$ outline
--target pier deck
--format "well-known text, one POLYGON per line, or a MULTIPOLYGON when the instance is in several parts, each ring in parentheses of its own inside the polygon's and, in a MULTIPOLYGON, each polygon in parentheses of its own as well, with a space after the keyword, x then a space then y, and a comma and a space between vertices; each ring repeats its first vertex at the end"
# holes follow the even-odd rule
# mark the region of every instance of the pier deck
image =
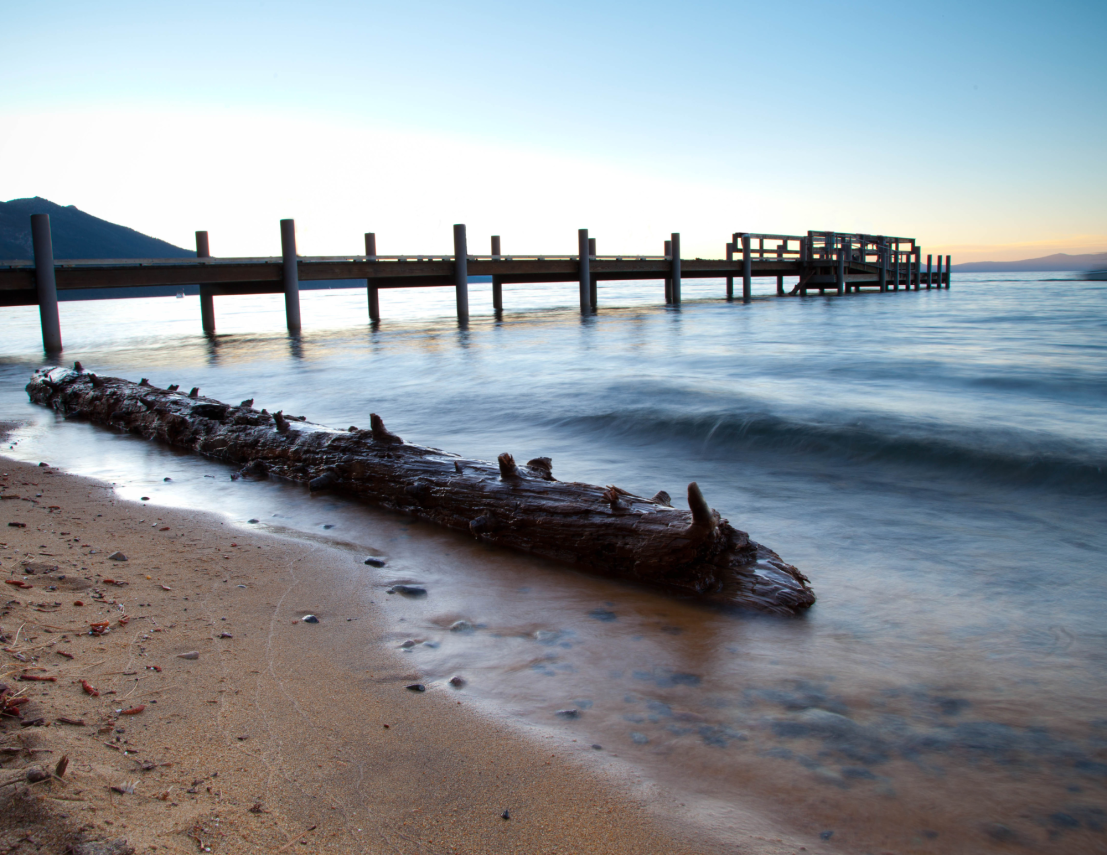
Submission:
POLYGON ((734 299, 734 281, 741 280, 741 299, 750 302, 752 277, 777 277, 777 296, 785 296, 784 277, 798 280, 788 294, 804 296, 811 292, 842 294, 869 289, 883 292, 949 286, 949 256, 934 270, 928 255, 925 273, 921 268, 921 253, 914 239, 813 231, 804 236, 735 233, 723 259, 680 258, 678 233, 665 243, 664 255, 597 255, 586 230, 579 230, 580 255, 501 255, 499 236, 492 238, 493 255, 469 255, 464 226, 454 226, 455 255, 377 256, 375 234, 366 234, 366 255, 331 257, 296 256, 293 221, 282 221, 282 257, 226 258, 209 257, 207 232, 197 232, 197 259, 53 260, 48 215, 34 215, 31 220, 36 260, 0 261, 0 306, 38 305, 43 315, 44 348, 48 351, 61 350, 56 292, 89 289, 200 285, 203 330, 215 332, 214 296, 284 293, 290 331, 299 332, 298 282, 363 279, 367 286, 370 320, 379 321, 378 289, 437 286, 456 288, 459 322, 468 320, 468 277, 492 276, 494 309, 502 310, 502 286, 520 283, 579 282, 582 313, 598 309, 598 282, 620 280, 663 280, 666 304, 679 305, 682 279, 724 279, 727 299, 734 299))

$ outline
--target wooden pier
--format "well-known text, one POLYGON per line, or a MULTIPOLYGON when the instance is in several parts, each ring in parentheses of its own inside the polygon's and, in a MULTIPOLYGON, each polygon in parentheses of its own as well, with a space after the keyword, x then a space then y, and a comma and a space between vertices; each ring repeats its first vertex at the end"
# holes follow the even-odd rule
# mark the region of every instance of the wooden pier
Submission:
POLYGON ((296 254, 294 221, 281 220, 281 257, 221 258, 211 257, 207 232, 196 232, 197 259, 83 260, 54 262, 48 214, 31 215, 34 260, 0 261, 0 306, 39 305, 45 351, 54 353, 62 349, 57 290, 199 285, 203 332, 215 333, 215 296, 280 293, 285 296, 287 328, 294 333, 300 332, 299 282, 362 279, 366 280, 369 320, 380 321, 379 289, 435 286, 455 288, 458 321, 465 324, 469 317, 468 283, 471 276, 491 276, 494 311, 503 312, 503 286, 520 283, 578 282, 581 313, 588 314, 599 309, 599 281, 663 280, 665 304, 679 306, 683 279, 724 279, 728 301, 734 299, 735 279, 740 280, 742 301, 752 301, 752 277, 776 277, 778 296, 807 296, 811 293, 842 295, 867 289, 882 292, 950 287, 950 256, 938 256, 936 269, 929 254, 923 271, 920 249, 913 238, 812 231, 803 236, 734 232, 722 259, 681 258, 679 233, 664 242, 663 255, 596 255, 596 240, 584 229, 579 230, 577 255, 527 255, 502 253, 500 236, 491 237, 491 255, 469 254, 465 225, 454 225, 454 255, 378 255, 375 233, 365 234, 365 255, 307 258, 296 254), (784 277, 796 277, 797 283, 786 294, 784 277))

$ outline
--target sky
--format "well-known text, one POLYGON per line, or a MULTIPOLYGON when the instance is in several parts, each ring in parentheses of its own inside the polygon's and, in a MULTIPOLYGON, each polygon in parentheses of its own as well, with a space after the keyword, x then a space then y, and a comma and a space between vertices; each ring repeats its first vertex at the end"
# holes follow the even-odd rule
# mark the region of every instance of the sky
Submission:
POLYGON ((190 248, 197 228, 209 231, 213 255, 279 255, 279 219, 295 218, 299 251, 305 255, 361 254, 364 232, 374 231, 380 254, 452 252, 452 224, 467 223, 470 253, 487 253, 489 235, 501 234, 504 252, 575 253, 577 228, 588 227, 602 253, 657 254, 671 232, 680 232, 685 257, 719 257, 734 231, 788 234, 827 229, 916 237, 926 252, 952 253, 957 261, 998 260, 1107 250, 1107 2, 866 2, 759 4, 736 2, 423 2, 57 2, 41 4, 0 0, 0 200, 39 195, 190 248))

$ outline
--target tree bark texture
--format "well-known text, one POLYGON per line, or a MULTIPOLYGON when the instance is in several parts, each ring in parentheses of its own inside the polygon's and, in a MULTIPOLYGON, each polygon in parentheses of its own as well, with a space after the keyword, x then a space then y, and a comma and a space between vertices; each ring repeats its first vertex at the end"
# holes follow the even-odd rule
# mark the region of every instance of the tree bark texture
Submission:
POLYGON ((816 601, 805 577, 771 550, 754 542, 708 506, 695 482, 688 486, 689 511, 674 509, 663 492, 648 500, 615 487, 557 481, 548 458, 538 458, 520 466, 506 453, 494 464, 404 442, 373 413, 369 429, 334 430, 283 414, 254 409, 250 400, 236 406, 200 396, 197 388, 187 393, 69 369, 37 370, 27 387, 31 400, 69 417, 77 417, 234 464, 242 477, 280 477, 306 483, 311 490, 331 489, 471 534, 481 540, 586 568, 599 574, 641 581, 694 594, 701 598, 781 614, 798 614, 816 601))

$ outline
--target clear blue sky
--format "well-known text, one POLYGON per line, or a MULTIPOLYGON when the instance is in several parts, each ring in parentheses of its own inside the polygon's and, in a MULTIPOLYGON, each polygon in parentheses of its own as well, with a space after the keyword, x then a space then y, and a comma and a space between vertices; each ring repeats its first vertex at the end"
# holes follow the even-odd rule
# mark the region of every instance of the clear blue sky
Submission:
POLYGON ((209 228, 216 254, 274 254, 279 217, 296 217, 304 253, 354 252, 367 229, 379 232, 383 252, 448 250, 450 223, 466 221, 474 237, 501 232, 507 250, 571 251, 578 226, 591 227, 607 251, 652 251, 669 231, 681 230, 689 254, 717 253, 732 230, 801 232, 814 227, 913 235, 962 259, 1107 249, 1107 2, 750 4, 621 2, 503 3, 14 3, 4 0, 0 82, 0 199, 39 194, 188 246, 195 228, 209 228))

